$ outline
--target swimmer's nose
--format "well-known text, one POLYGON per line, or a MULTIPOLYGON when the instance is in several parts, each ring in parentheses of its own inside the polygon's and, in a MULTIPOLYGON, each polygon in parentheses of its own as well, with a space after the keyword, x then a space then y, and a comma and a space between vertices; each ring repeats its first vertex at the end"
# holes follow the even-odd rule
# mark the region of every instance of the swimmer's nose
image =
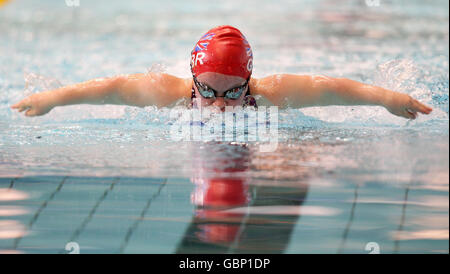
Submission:
POLYGON ((221 97, 220 97, 216 98, 216 99, 212 105, 219 108, 223 113, 225 110, 226 105, 225 100, 221 97))

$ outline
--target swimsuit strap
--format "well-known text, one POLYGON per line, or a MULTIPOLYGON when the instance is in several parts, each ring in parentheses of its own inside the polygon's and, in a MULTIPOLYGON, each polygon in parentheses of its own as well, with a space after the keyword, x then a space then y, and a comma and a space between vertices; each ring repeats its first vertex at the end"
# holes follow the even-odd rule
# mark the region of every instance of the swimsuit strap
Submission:
POLYGON ((251 106, 257 108, 257 105, 256 100, 250 93, 250 85, 248 85, 247 93, 246 94, 244 98, 244 102, 243 107, 247 106, 251 106))
POLYGON ((194 99, 196 98, 195 93, 194 87, 192 85, 191 90, 191 101, 190 105, 192 109, 193 107, 194 99))

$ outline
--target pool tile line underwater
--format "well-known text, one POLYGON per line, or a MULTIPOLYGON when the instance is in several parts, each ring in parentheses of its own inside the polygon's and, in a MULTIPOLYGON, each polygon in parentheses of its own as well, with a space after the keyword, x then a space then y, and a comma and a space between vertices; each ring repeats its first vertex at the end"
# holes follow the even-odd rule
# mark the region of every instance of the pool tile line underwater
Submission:
POLYGON ((120 247, 118 253, 124 253, 124 251, 128 245, 129 241, 131 238, 134 232, 142 221, 147 213, 148 209, 149 209, 152 202, 155 199, 159 196, 162 190, 166 185, 167 183, 167 179, 165 179, 163 183, 159 187, 157 192, 151 196, 142 210, 140 215, 138 219, 133 223, 130 226, 120 247))
MULTIPOLYGON (((28 223, 26 231, 30 231, 34 224, 38 219, 41 214, 45 209, 47 206, 54 198, 60 191, 66 181, 68 177, 69 176, 65 176, 57 186, 56 188, 49 196, 41 205, 35 213, 32 218, 28 223)), ((16 251, 18 247, 20 242, 23 238, 23 236, 19 236, 21 237, 16 238, 13 244, 13 249, 16 251)), ((12 184, 11 182, 11 186, 12 188, 12 184)))
POLYGON ((17 177, 16 177, 12 179, 8 188, 11 189, 14 187, 14 182, 19 178, 17 177))
MULTIPOLYGON (((124 253, 135 231, 143 220, 152 203, 160 194, 167 182, 167 178, 159 185, 159 189, 149 197, 144 206, 140 212, 140 217, 130 224, 120 247, 116 253, 124 253)), ((98 199, 94 207, 90 210, 89 214, 83 221, 76 231, 73 233, 70 241, 74 240, 80 235, 96 213, 99 206, 107 197, 117 183, 121 178, 116 178, 108 186, 108 187, 98 199)), ((59 183, 56 188, 40 205, 29 222, 27 231, 31 229, 41 215, 47 208, 47 207, 55 198, 60 192, 68 178, 72 178, 67 176, 63 178, 59 177, 59 183)), ((348 221, 344 231, 342 234, 341 243, 337 253, 343 253, 353 224, 361 185, 357 184, 354 190, 354 197, 348 221)), ((397 226, 397 233, 401 233, 404 229, 406 218, 407 201, 411 193, 411 187, 415 181, 411 181, 409 186, 404 189, 403 201, 402 205, 401 214, 399 214, 400 219, 397 226)), ((240 235, 245 228, 246 224, 244 219, 241 224, 241 230, 233 243, 226 252, 231 253, 239 252, 239 241, 240 235)), ((400 238, 394 236, 394 241, 390 242, 394 244, 392 252, 395 253, 400 253, 400 238)), ((10 188, 16 187, 20 180, 21 179, 15 178, 8 181, 4 180, 5 188, 8 183, 10 188)), ((18 249, 22 239, 26 235, 24 235, 19 238, 16 238, 14 242, 14 249, 18 249)), ((57 180, 53 180, 54 184, 58 182, 57 180)), ((67 253, 65 250, 63 253, 67 253)))
MULTIPOLYGON (((206 253, 221 254, 284 253, 290 242, 294 228, 300 218, 300 214, 288 214, 283 216, 279 216, 268 213, 261 215, 252 211, 253 208, 263 207, 268 205, 279 206, 294 207, 298 209, 306 200, 308 187, 303 185, 303 187, 292 188, 288 195, 287 199, 280 199, 282 198, 273 194, 273 188, 265 186, 256 186, 251 189, 251 198, 244 207, 237 207, 243 211, 238 211, 229 216, 214 216, 214 208, 207 208, 199 207, 200 211, 195 214, 186 229, 181 239, 176 248, 175 253, 180 254, 206 253), (302 199, 289 199, 291 195, 302 199), (206 211, 211 210, 212 215, 208 216, 206 211)), ((222 214, 230 211, 226 210, 223 211, 219 210, 222 214)))
MULTIPOLYGON (((355 189, 354 198, 349 219, 349 220, 343 234, 341 243, 337 253, 339 254, 343 253, 345 248, 345 244, 347 240, 351 225, 353 223, 358 196, 358 190, 361 185, 357 184, 355 189)), ((399 234, 404 230, 404 226, 406 219, 406 210, 408 203, 408 197, 411 187, 410 183, 405 189, 403 198, 402 207, 402 212, 400 216, 400 219, 397 230, 397 234, 399 234)), ((394 245, 392 253, 400 253, 400 240, 397 236, 394 240, 394 245)))
MULTIPOLYGON (((158 191, 151 196, 147 201, 144 207, 141 211, 140 216, 137 220, 130 225, 118 252, 123 253, 136 228, 138 227, 140 223, 144 218, 153 200, 159 196, 167 182, 167 178, 164 178, 162 183, 158 183, 160 184, 158 191)), ((68 242, 72 242, 76 240, 93 217, 101 204, 119 181, 121 177, 110 177, 114 178, 107 188, 99 198, 87 216, 73 233, 68 242)), ((61 180, 55 189, 39 207, 33 215, 27 226, 26 231, 30 231, 33 226, 50 203, 61 190, 68 178, 72 179, 74 177, 66 176, 61 179, 61 180)), ((15 239, 13 245, 13 249, 17 250, 21 241, 25 235, 24 235, 15 239)), ((14 183, 21 178, 13 178, 9 183, 10 190, 14 187, 14 183)), ((59 253, 66 253, 68 252, 62 249, 59 253)), ((30 177, 31 181, 33 181, 34 177, 30 177)), ((40 179, 39 182, 43 182, 40 179)), ((81 177, 77 179, 83 178, 81 177)))
MULTIPOLYGON (((406 210, 409 192, 409 185, 405 190, 403 206, 402 207, 402 213, 401 218, 397 231, 398 234, 400 234, 403 230, 406 217, 406 210)), ((400 249, 400 241, 398 237, 396 237, 394 244, 393 254, 394 253, 398 253, 400 249)))
MULTIPOLYGON (((16 177, 0 177, 0 187, 7 188, 15 188, 18 183, 22 185, 28 184, 47 183, 60 183, 62 179, 66 177, 71 184, 77 184, 108 183, 116 178, 120 178, 120 183, 131 183, 134 185, 143 185, 148 186, 149 184, 153 185, 158 186, 167 178, 163 176, 159 177, 149 177, 120 176, 93 176, 55 175, 48 176, 44 175, 16 177)), ((171 177, 172 181, 180 180, 184 180, 186 177, 171 177)))
MULTIPOLYGON (((100 205, 114 188, 116 184, 120 179, 120 177, 115 177, 112 182, 99 198, 94 206, 90 211, 88 215, 83 221, 80 225, 73 233, 69 240, 66 242, 72 242, 76 240, 83 231, 84 229, 91 220, 100 205)), ((61 254, 66 253, 66 249, 62 249, 59 253, 61 254)))
POLYGON ((337 253, 340 254, 344 251, 350 229, 354 219, 355 211, 357 203, 358 197, 358 192, 360 185, 361 184, 356 184, 356 186, 354 192, 354 197, 348 222, 342 236, 341 243, 338 249, 337 253))

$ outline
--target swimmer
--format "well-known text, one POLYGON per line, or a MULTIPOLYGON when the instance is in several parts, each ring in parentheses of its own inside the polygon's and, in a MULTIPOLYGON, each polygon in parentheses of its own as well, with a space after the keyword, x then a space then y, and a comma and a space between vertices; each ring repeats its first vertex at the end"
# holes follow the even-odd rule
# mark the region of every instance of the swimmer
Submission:
POLYGON ((230 26, 219 26, 208 31, 197 43, 191 53, 191 65, 192 78, 185 79, 162 73, 145 73, 102 78, 39 93, 30 96, 11 106, 29 117, 43 115, 51 111, 54 107, 77 104, 106 104, 127 105, 141 107, 152 106, 163 107, 168 106, 183 98, 190 98, 192 107, 200 108, 206 106, 213 106, 225 112, 225 106, 256 106, 255 96, 262 96, 275 106, 296 108, 335 105, 365 105, 384 106, 391 114, 410 119, 415 119, 419 113, 429 114, 433 109, 416 100, 409 95, 343 78, 334 78, 316 75, 277 74, 258 79, 251 77, 253 66, 253 55, 249 43, 239 30, 230 26))

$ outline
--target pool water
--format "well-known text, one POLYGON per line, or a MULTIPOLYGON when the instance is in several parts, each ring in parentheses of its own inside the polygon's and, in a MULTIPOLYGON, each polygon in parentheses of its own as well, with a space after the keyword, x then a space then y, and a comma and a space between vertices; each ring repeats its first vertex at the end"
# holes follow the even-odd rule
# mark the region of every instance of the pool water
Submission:
POLYGON ((448 1, 378 1, 351 1, 343 3, 332 1, 248 1, 240 7, 241 1, 212 2, 208 1, 131 1, 112 3, 108 1, 81 1, 78 7, 68 6, 64 0, 29 1, 11 1, 0 8, 0 168, 0 253, 374 253, 449 253, 449 130, 448 1), (174 121, 169 108, 81 105, 56 108, 43 117, 27 118, 10 110, 10 105, 33 93, 94 78, 129 73, 164 71, 182 77, 189 77, 189 53, 197 39, 210 27, 230 23, 243 31, 254 49, 254 78, 276 73, 318 74, 352 79, 407 93, 434 108, 433 112, 414 121, 395 117, 382 108, 365 106, 286 109, 279 112, 277 150, 263 153, 259 148, 264 141, 175 141, 169 134, 174 121))

